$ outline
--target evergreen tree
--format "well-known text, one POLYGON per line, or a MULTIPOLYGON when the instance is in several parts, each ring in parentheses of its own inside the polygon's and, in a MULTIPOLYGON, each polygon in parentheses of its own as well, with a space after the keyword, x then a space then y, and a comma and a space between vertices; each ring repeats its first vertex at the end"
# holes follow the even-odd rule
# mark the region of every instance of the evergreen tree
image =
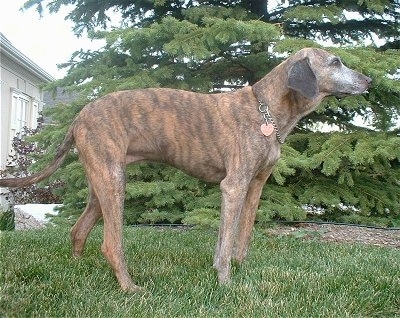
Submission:
MULTIPOLYGON (((307 46, 322 47, 342 57, 345 64, 373 78, 373 85, 367 94, 343 99, 329 98, 314 112, 300 122, 283 147, 282 158, 264 190, 258 218, 260 222, 272 218, 301 219, 306 216, 304 207, 325 212, 324 217, 347 218, 356 215, 399 218, 400 208, 400 143, 398 122, 400 110, 400 85, 399 81, 400 57, 400 4, 394 0, 366 1, 352 0, 335 1, 295 0, 278 2, 249 0, 223 1, 138 0, 126 1, 78 1, 54 0, 49 3, 43 0, 31 0, 24 4, 26 8, 34 6, 42 13, 46 4, 50 12, 57 12, 61 6, 71 4, 75 6, 67 17, 75 23, 74 31, 79 35, 86 29, 93 39, 106 39, 106 45, 99 51, 77 51, 63 67, 68 67, 68 75, 50 86, 80 91, 91 99, 112 91, 148 87, 168 87, 212 93, 239 88, 256 82, 291 53, 307 46), (113 12, 120 13, 120 27, 106 30, 113 12), (325 133, 327 127, 336 128, 325 133)), ((126 206, 126 218, 128 223, 165 221, 216 224, 219 206, 219 188, 188 177, 174 169, 156 164, 143 164, 129 167, 126 206)), ((74 215, 83 208, 87 194, 82 170, 73 154, 65 168, 52 178, 63 180, 66 186, 58 194, 64 197, 63 215, 74 215)), ((43 167, 52 156, 52 150, 60 141, 67 126, 85 103, 79 102, 67 107, 63 105, 51 111, 55 125, 49 126, 35 139, 49 150, 46 158, 37 161, 35 169, 43 167)))

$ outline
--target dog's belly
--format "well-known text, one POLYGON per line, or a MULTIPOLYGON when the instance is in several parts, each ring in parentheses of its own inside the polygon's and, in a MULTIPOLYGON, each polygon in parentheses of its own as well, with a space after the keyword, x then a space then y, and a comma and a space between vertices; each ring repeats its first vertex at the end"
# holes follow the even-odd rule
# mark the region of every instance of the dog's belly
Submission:
POLYGON ((183 171, 189 175, 208 182, 218 183, 222 181, 225 177, 226 175, 226 171, 224 168, 202 163, 201 163, 196 164, 196 166, 194 170, 192 166, 179 166, 175 164, 169 164, 183 171))
POLYGON ((223 180, 226 175, 226 170, 223 163, 216 160, 201 158, 202 160, 198 157, 190 157, 191 159, 185 161, 185 157, 189 158, 188 154, 181 153, 179 154, 170 150, 171 151, 151 152, 141 152, 136 149, 136 154, 128 154, 126 160, 127 164, 144 161, 163 163, 174 167, 184 172, 189 175, 208 182, 218 183, 223 180))

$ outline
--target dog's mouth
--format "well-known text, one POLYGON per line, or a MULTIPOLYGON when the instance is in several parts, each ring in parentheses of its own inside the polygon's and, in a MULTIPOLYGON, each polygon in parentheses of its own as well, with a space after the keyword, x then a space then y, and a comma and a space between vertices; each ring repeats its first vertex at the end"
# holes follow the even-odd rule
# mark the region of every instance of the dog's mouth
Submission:
POLYGON ((346 97, 359 95, 362 94, 367 94, 370 92, 367 89, 362 92, 341 92, 330 95, 336 97, 336 99, 340 101, 341 99, 346 97))
POLYGON ((359 89, 352 91, 341 91, 333 93, 332 95, 338 98, 342 98, 344 97, 358 95, 362 94, 366 94, 370 91, 368 91, 369 85, 363 89, 359 89))
POLYGON ((340 100, 341 99, 345 97, 351 96, 359 94, 360 93, 346 92, 336 92, 330 95, 333 96, 340 100))
POLYGON ((370 88, 372 80, 368 77, 365 77, 365 79, 358 81, 354 81, 349 87, 341 86, 343 87, 338 87, 338 90, 331 95, 333 95, 339 98, 343 98, 344 97, 357 95, 364 94, 368 93, 368 89, 370 88))
POLYGON ((334 96, 338 99, 341 99, 348 96, 349 96, 353 95, 349 93, 337 93, 332 96, 334 96))

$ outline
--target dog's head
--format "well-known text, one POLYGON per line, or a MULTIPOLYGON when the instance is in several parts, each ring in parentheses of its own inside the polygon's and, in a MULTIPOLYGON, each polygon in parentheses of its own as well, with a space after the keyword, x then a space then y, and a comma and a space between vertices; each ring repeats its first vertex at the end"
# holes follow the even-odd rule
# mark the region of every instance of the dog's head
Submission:
POLYGON ((288 60, 289 64, 287 86, 300 93, 305 97, 312 100, 318 97, 333 96, 341 97, 360 94, 366 91, 370 85, 372 80, 368 77, 345 66, 342 62, 340 58, 325 51, 320 49, 310 48, 305 48, 296 53, 288 60))

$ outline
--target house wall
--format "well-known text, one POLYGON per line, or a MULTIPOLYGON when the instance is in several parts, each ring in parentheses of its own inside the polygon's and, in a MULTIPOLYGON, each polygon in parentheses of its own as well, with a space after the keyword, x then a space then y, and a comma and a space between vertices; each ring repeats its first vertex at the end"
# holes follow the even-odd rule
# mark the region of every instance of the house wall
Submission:
MULTIPOLYGON (((41 84, 50 82, 55 79, 14 47, 8 39, 0 32, 0 170, 3 170, 9 163, 9 155, 12 155, 12 138, 25 127, 34 128, 37 126, 37 118, 44 105, 41 84)), ((0 208, 7 208, 7 204, 4 195, 7 191, 7 188, 0 188, 0 208)))
POLYGON ((43 105, 42 98, 42 92, 40 88, 40 80, 31 75, 20 66, 8 58, 7 56, 1 55, 1 67, 0 72, 1 79, 0 108, 0 129, 1 133, 0 140, 0 169, 4 169, 7 164, 7 160, 11 149, 11 140, 20 129, 25 125, 30 128, 36 127, 36 121, 38 114, 42 109, 43 105))

